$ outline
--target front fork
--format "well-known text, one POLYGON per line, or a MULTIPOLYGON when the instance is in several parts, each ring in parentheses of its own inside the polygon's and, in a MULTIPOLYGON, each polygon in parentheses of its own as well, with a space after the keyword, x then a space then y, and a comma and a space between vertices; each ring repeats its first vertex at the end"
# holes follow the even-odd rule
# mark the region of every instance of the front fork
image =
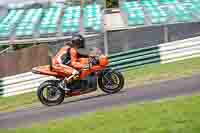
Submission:
POLYGON ((106 76, 111 76, 113 75, 109 74, 113 72, 113 70, 109 68, 104 69, 103 71, 100 71, 102 72, 98 75, 101 76, 105 79, 108 84, 112 84, 113 80, 112 82, 112 78, 110 79, 106 76))

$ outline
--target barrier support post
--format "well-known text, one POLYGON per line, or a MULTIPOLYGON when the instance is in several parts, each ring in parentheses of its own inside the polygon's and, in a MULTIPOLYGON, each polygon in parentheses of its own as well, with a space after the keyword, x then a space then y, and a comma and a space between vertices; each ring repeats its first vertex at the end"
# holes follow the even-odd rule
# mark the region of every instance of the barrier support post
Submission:
POLYGON ((168 33, 168 27, 166 26, 162 27, 164 28, 164 43, 165 43, 169 42, 168 33))
POLYGON ((105 55, 108 55, 108 33, 105 29, 104 34, 104 47, 105 55))

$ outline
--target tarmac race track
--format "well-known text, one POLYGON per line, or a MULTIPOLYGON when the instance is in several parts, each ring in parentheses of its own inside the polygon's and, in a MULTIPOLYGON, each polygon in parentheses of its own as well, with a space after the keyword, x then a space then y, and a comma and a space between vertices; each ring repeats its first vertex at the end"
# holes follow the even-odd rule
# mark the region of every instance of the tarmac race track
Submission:
POLYGON ((111 95, 101 94, 97 96, 90 97, 84 98, 80 100, 68 102, 64 102, 64 103, 58 106, 51 107, 47 107, 43 106, 24 109, 15 112, 7 113, 0 113, 0 128, 8 128, 25 127, 29 126, 33 123, 41 122, 45 122, 49 120, 53 120, 71 116, 80 115, 81 113, 92 112, 98 110, 100 110, 114 106, 120 106, 132 103, 140 103, 146 101, 150 101, 168 98, 185 95, 200 94, 200 75, 195 75, 191 77, 174 80, 161 82, 162 83, 157 83, 141 87, 132 88, 126 89, 119 93, 111 95))

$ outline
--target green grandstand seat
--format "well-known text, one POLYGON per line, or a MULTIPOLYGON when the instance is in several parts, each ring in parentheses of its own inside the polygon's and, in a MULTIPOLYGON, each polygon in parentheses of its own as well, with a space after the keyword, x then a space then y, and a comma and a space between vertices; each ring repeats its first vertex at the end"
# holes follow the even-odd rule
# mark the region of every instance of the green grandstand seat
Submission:
POLYGON ((8 37, 10 35, 10 31, 0 31, 0 37, 4 38, 2 37, 8 37))
POLYGON ((80 30, 76 27, 72 27, 68 30, 70 30, 70 32, 78 32, 80 30))
POLYGON ((181 16, 183 15, 178 16, 178 14, 176 17, 176 21, 179 22, 189 22, 193 20, 191 17, 192 16, 187 15, 181 16))
POLYGON ((171 8, 170 11, 171 9, 171 14, 172 12, 175 17, 176 17, 176 21, 179 22, 188 22, 193 21, 193 18, 191 14, 191 11, 187 10, 184 6, 180 5, 176 5, 175 8, 171 8))
POLYGON ((79 31, 79 27, 71 25, 69 26, 64 26, 60 27, 62 28, 62 30, 63 33, 72 32, 78 32, 79 31))
POLYGON ((153 24, 161 24, 167 22, 168 18, 166 17, 159 17, 161 18, 158 17, 156 18, 152 18, 151 21, 153 24))
POLYGON ((138 1, 132 1, 130 2, 124 2, 122 6, 124 9, 132 8, 137 7, 135 8, 140 7, 140 5, 138 1))
POLYGON ((10 29, 11 30, 7 25, 0 25, 0 37, 8 37, 10 33, 10 29))
POLYGON ((192 2, 192 0, 178 0, 183 3, 188 3, 192 2))
POLYGON ((8 15, 3 18, 0 22, 0 37, 9 37, 10 33, 11 33, 11 29, 14 25, 14 24, 18 22, 22 16, 24 12, 24 10, 22 9, 17 10, 15 9, 11 9, 13 10, 9 10, 8 15))
POLYGON ((200 10, 200 3, 190 3, 186 5, 185 5, 188 11, 191 11, 189 12, 194 13, 198 15, 200 12, 199 8, 200 10))
POLYGON ((64 15, 62 16, 61 23, 61 31, 64 33, 78 32, 79 30, 80 24, 79 20, 80 22, 80 18, 81 12, 80 6, 75 6, 71 7, 66 7, 64 10, 64 15))
MULTIPOLYGON (((195 1, 197 2, 192 2, 189 4, 187 2, 187 5, 192 5, 198 7, 199 8, 200 7, 200 0, 199 1, 199 2, 195 1)), ((185 5, 186 5, 186 4, 185 3, 185 5)))
POLYGON ((62 4, 56 3, 51 3, 49 6, 49 8, 61 8, 62 6, 62 4))
POLYGON ((146 8, 146 11, 148 15, 151 19, 151 22, 154 24, 159 24, 167 22, 168 18, 168 13, 163 9, 159 7, 155 7, 153 8, 146 8))
POLYGON ((72 23, 72 26, 78 27, 80 25, 79 22, 76 22, 72 23))
POLYGON ((136 19, 138 20, 134 19, 128 19, 128 25, 130 26, 143 25, 144 25, 144 19, 136 19))
POLYGON ((133 25, 144 25, 144 11, 143 13, 142 9, 131 9, 130 11, 129 9, 128 16, 128 25, 132 26, 133 25))
POLYGON ((195 3, 199 3, 200 1, 200 0, 190 0, 195 3))
POLYGON ((24 10, 17 10, 16 13, 12 18, 9 23, 13 24, 19 21, 20 19, 20 18, 24 12, 24 10))
POLYGON ((101 14, 100 7, 101 9, 100 5, 99 5, 95 3, 94 4, 88 5, 84 8, 83 24, 84 27, 86 31, 91 29, 96 32, 100 32, 101 30, 101 14))
POLYGON ((142 0, 138 1, 134 1, 128 2, 129 1, 124 2, 120 5, 120 9, 124 12, 125 15, 127 15, 128 21, 128 25, 132 25, 136 26, 140 24, 144 24, 144 15, 143 10, 145 11, 145 15, 149 16, 152 23, 153 24, 161 24, 171 22, 169 21, 173 20, 176 22, 191 22, 195 20, 200 19, 200 17, 198 17, 198 14, 200 14, 200 0, 142 0), (162 6, 165 4, 169 4, 171 6, 162 6), (137 11, 141 13, 139 13, 135 12, 137 11), (131 4, 134 3, 133 5, 131 4))
POLYGON ((158 1, 154 0, 141 0, 140 3, 141 5, 145 7, 149 7, 158 6, 159 5, 158 1))
POLYGON ((48 28, 47 31, 47 33, 55 33, 56 32, 56 28, 48 28))
POLYGON ((16 36, 18 37, 27 36, 31 36, 33 33, 34 28, 36 27, 35 23, 39 20, 42 15, 42 13, 43 9, 41 8, 37 8, 39 9, 31 9, 27 10, 25 15, 20 22, 16 27, 16 36))
POLYGON ((80 12, 76 13, 74 13, 72 17, 75 18, 80 18, 80 12))
POLYGON ((11 10, 11 12, 10 10, 8 14, 1 22, 1 24, 6 24, 15 16, 16 12, 16 10, 11 10))
POLYGON ((57 24, 62 8, 61 6, 50 6, 44 13, 44 17, 42 19, 40 24, 39 29, 40 34, 47 34, 56 33, 57 29, 57 24))
POLYGON ((19 31, 16 31, 16 36, 30 36, 34 33, 30 30, 31 31, 25 30, 27 31, 20 30, 22 31, 17 30, 19 31))
POLYGON ((159 0, 161 4, 171 4, 178 3, 177 0, 159 0))
POLYGON ((62 32, 66 33, 69 32, 69 28, 63 27, 62 30, 62 32))
POLYGON ((27 31, 26 30, 25 35, 29 36, 33 34, 33 31, 27 31))

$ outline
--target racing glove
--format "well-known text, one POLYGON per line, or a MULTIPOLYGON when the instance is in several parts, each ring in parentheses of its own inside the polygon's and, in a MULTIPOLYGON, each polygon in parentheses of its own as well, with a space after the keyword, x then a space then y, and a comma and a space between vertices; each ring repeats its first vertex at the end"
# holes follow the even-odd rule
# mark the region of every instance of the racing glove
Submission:
POLYGON ((75 75, 79 75, 79 72, 76 70, 74 70, 72 74, 75 75))

